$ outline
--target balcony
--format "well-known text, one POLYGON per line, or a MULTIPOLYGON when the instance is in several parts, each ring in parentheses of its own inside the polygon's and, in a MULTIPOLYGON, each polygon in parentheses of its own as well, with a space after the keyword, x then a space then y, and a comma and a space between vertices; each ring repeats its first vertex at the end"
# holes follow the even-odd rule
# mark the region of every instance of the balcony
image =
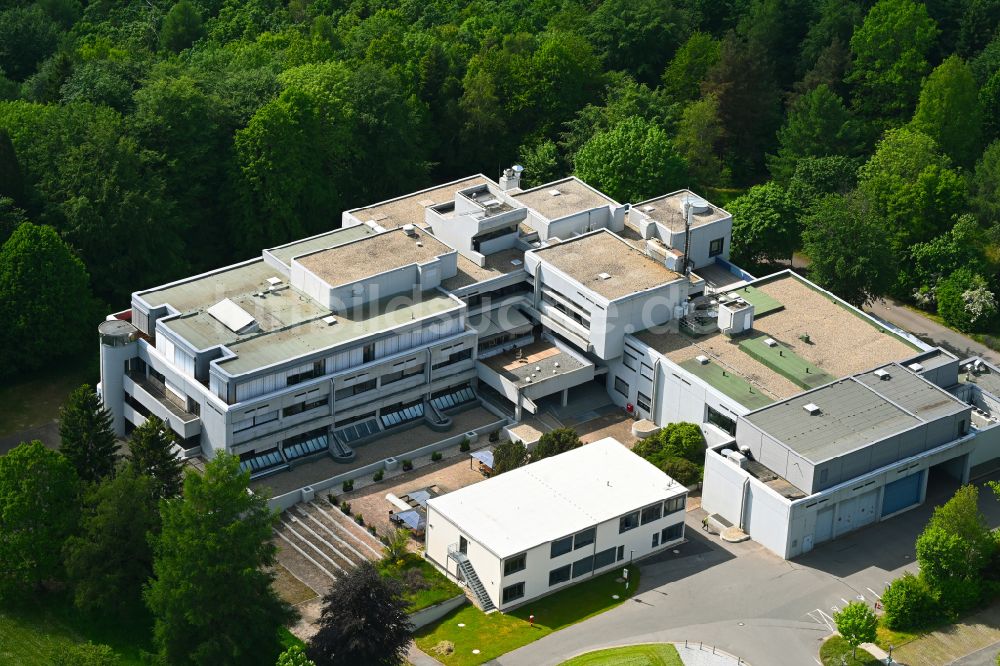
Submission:
POLYGON ((181 407, 174 402, 173 397, 162 384, 152 379, 136 373, 127 373, 124 378, 123 389, 154 415, 168 423, 172 429, 184 439, 201 434, 201 425, 199 416, 181 407))

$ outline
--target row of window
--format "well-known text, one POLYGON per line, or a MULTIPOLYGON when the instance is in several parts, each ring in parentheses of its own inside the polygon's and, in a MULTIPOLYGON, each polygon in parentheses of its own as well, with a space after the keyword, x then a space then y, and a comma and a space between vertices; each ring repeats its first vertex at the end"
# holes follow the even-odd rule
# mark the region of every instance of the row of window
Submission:
POLYGON ((619 529, 619 534, 634 529, 640 525, 644 525, 657 520, 663 517, 684 509, 686 496, 682 495, 671 499, 648 506, 640 510, 635 511, 625 515, 620 518, 619 529))
POLYGON ((589 528, 578 533, 553 541, 550 547, 550 557, 553 558, 560 556, 574 550, 593 544, 596 538, 596 528, 589 528))

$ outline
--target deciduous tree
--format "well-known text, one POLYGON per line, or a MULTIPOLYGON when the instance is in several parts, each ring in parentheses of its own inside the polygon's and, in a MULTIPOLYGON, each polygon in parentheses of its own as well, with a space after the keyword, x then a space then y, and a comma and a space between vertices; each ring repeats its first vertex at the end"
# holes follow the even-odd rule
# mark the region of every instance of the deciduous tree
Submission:
POLYGON ((800 242, 800 232, 794 204, 788 199, 785 188, 773 181, 762 185, 753 186, 743 195, 730 202, 727 207, 733 218, 733 229, 731 254, 735 263, 751 265, 790 258, 800 242))
POLYGON ((862 643, 873 642, 876 638, 878 620, 871 608, 863 602, 856 601, 850 603, 839 611, 834 613, 834 619, 838 631, 853 649, 852 656, 856 656, 856 649, 862 643))
POLYGON ((61 410, 59 428, 61 441, 60 450, 74 466, 80 479, 87 482, 97 482, 114 474, 119 455, 119 447, 113 430, 111 413, 105 408, 99 395, 90 385, 84 384, 72 392, 61 410))
POLYGON ((327 666, 353 666, 357 664, 376 666, 396 666, 403 663, 413 630, 407 612, 407 602, 403 599, 401 584, 394 579, 382 576, 371 562, 366 561, 336 580, 324 599, 324 604, 319 623, 319 630, 309 643, 307 655, 317 663, 327 666))
POLYGON ((570 450, 581 447, 582 443, 576 431, 569 428, 560 428, 544 433, 540 438, 531 454, 531 460, 532 462, 563 453, 570 450))
POLYGON ((993 227, 1000 225, 1000 140, 993 142, 985 151, 976 166, 970 185, 970 203, 973 210, 979 220, 984 226, 993 227))
POLYGON ((797 98, 789 111, 785 125, 778 132, 779 148, 776 155, 769 156, 768 163, 772 175, 781 182, 787 183, 794 173, 797 162, 804 157, 821 157, 837 155, 849 156, 857 153, 860 147, 860 134, 858 126, 840 98, 823 83, 797 98))
POLYGON ((722 163, 718 153, 718 146, 724 131, 718 113, 718 99, 710 94, 701 99, 690 103, 684 109, 678 122, 674 142, 678 154, 687 162, 690 174, 701 187, 719 185, 722 179, 722 163))
POLYGON ((507 440, 498 444, 494 449, 494 462, 491 473, 495 476, 517 468, 523 466, 527 461, 528 456, 526 447, 520 440, 507 440))
POLYGON ((982 115, 978 97, 978 89, 971 70, 965 62, 953 55, 932 71, 923 84, 917 108, 912 121, 913 127, 934 139, 942 151, 958 165, 970 166, 979 155, 981 149, 982 115))
POLYGON ((195 5, 187 0, 180 0, 166 13, 160 33, 160 43, 162 48, 177 53, 189 47, 196 41, 203 36, 204 30, 201 17, 195 5))
POLYGON ((677 50, 661 77, 663 91, 672 102, 682 103, 698 99, 700 86, 709 71, 718 61, 720 54, 720 41, 705 32, 696 31, 677 50))
MULTIPOLYGON (((249 472, 241 472, 237 458, 221 452, 206 465, 204 473, 186 475, 183 498, 161 502, 162 532, 152 540, 154 576, 145 592, 146 602, 155 619, 154 636, 162 657, 171 665, 233 663, 271 666, 282 649, 278 630, 295 616, 291 608, 278 597, 271 586, 275 575, 268 569, 275 564, 276 548, 271 539, 276 516, 269 510, 264 496, 248 493, 249 472)), ((371 634, 381 640, 381 628, 371 634)))
POLYGON ((0 599, 20 595, 62 574, 61 548, 76 527, 78 514, 78 480, 72 465, 61 453, 47 449, 39 440, 18 445, 0 458, 0 536, 0 599))

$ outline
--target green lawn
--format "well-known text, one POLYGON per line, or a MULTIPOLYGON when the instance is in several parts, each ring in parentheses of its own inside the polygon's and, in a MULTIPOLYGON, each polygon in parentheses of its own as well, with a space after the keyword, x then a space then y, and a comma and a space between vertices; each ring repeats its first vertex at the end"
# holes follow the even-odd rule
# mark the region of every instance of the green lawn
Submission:
POLYGON ((406 587, 407 576, 406 571, 417 571, 423 582, 422 589, 406 589, 404 596, 410 603, 410 612, 415 612, 464 593, 461 588, 438 571, 431 563, 416 555, 412 555, 405 560, 403 567, 381 564, 380 569, 382 573, 402 581, 406 587))
POLYGON ((83 383, 96 384, 99 376, 96 342, 92 355, 56 368, 43 369, 0 385, 0 437, 43 425, 58 418, 59 410, 71 391, 83 383))
POLYGON ((0 663, 24 666, 46 666, 52 662, 52 655, 70 645, 88 641, 110 645, 121 656, 123 665, 139 665, 144 663, 141 658, 141 651, 153 652, 151 621, 146 613, 138 612, 125 622, 97 621, 77 611, 68 596, 47 596, 44 604, 0 608, 0 663))
POLYGON ((825 372, 820 368, 799 356, 785 344, 778 340, 776 347, 769 347, 763 342, 770 336, 761 335, 745 339, 739 343, 739 348, 746 353, 766 366, 785 377, 803 389, 811 389, 832 382, 835 378, 825 372))
POLYGON ((548 596, 529 603, 507 614, 495 613, 487 615, 468 604, 448 615, 439 622, 418 630, 415 636, 417 644, 424 652, 450 666, 460 666, 481 664, 552 633, 617 606, 629 597, 639 584, 639 569, 632 565, 629 569, 630 588, 627 595, 622 584, 614 581, 621 575, 621 568, 616 567, 611 571, 548 596), (454 643, 454 653, 441 655, 435 648, 444 641, 454 643), (527 620, 532 613, 536 617, 533 628, 527 620), (619 595, 620 599, 614 600, 611 595, 619 595))
POLYGON ((853 649, 841 636, 834 636, 827 640, 820 649, 820 657, 824 666, 870 666, 875 666, 882 663, 866 651, 859 647, 856 652, 856 658, 851 657, 853 649))
POLYGON ((559 666, 684 666, 675 647, 670 644, 644 644, 603 650, 587 653, 564 662, 559 666))
POLYGON ((707 382, 712 386, 750 409, 756 409, 771 404, 772 400, 737 374, 727 371, 720 365, 712 361, 703 365, 695 359, 689 359, 680 363, 681 367, 707 382))

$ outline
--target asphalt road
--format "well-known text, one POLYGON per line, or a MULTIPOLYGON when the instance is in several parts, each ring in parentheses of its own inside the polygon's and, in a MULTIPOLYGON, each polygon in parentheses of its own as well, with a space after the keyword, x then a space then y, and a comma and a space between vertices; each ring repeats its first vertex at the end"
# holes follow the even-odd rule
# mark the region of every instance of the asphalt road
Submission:
MULTIPOLYGON (((493 663, 508 666, 543 666, 557 664, 575 655, 595 649, 642 642, 677 641, 705 641, 745 660, 753 666, 809 666, 817 663, 819 644, 832 632, 832 612, 856 598, 872 603, 887 583, 907 569, 915 570, 914 542, 935 505, 947 499, 958 485, 948 483, 929 489, 929 502, 900 516, 823 545, 806 556, 790 562, 782 560, 751 541, 740 544, 726 544, 701 532, 700 514, 688 514, 688 543, 643 563, 640 593, 630 602, 502 656, 493 663)), ((1000 505, 988 490, 981 493, 981 505, 992 526, 1000 525, 1000 505)))
POLYGON ((1000 643, 999 643, 966 656, 953 662, 948 666, 995 666, 997 662, 997 655, 1000 654, 1000 643))
POLYGON ((1000 363, 1000 354, 962 334, 952 330, 910 309, 903 307, 889 298, 866 306, 865 310, 889 323, 905 330, 925 341, 944 348, 957 355, 962 359, 972 356, 980 356, 995 363, 1000 363))

